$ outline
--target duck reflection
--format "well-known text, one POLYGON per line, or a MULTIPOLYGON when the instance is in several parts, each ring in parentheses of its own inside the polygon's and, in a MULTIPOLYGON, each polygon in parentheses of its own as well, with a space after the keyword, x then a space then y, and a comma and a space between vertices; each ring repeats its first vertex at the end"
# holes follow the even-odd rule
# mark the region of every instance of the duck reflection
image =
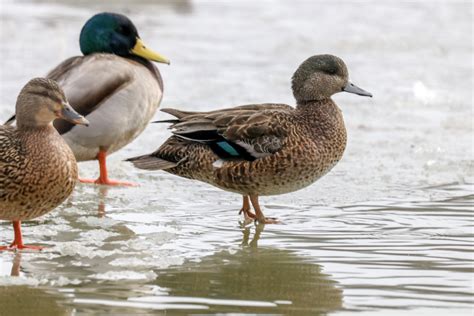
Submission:
POLYGON ((248 247, 257 248, 258 246, 258 241, 260 238, 260 236, 264 229, 265 225, 264 224, 260 224, 255 226, 255 232, 251 240, 250 239, 251 233, 251 229, 248 227, 244 227, 242 231, 243 232, 243 236, 241 244, 244 247, 248 247))
POLYGON ((106 202, 105 202, 107 198, 109 188, 106 186, 99 186, 98 193, 98 217, 102 218, 103 217, 105 216, 106 212, 106 202))
MULTIPOLYGON (((79 184, 81 185, 76 186, 75 192, 68 198, 67 202, 66 207, 72 207, 75 200, 80 201, 85 201, 88 203, 83 205, 88 210, 97 209, 96 216, 100 218, 105 217, 106 213, 109 191, 110 187, 99 185, 95 186, 83 184, 79 184)), ((94 215, 91 212, 90 215, 94 215)))
MULTIPOLYGON (((0 315, 71 315, 71 307, 64 306, 65 298, 59 294, 36 287, 30 287, 22 285, 17 286, 0 286, 0 315)), ((21 260, 22 256, 21 252, 16 252, 13 258, 10 276, 15 277, 20 276, 21 268, 21 260)))
POLYGON ((256 312, 256 306, 247 307, 242 304, 230 304, 224 300, 234 300, 255 301, 273 303, 260 307, 259 312, 266 313, 281 313, 293 315, 317 315, 341 309, 343 299, 342 292, 335 281, 331 280, 329 275, 323 274, 321 266, 310 262, 290 251, 265 247, 261 248, 257 247, 257 242, 263 229, 262 225, 257 227, 252 239, 250 228, 244 228, 243 233, 243 248, 234 253, 227 251, 223 251, 202 259, 199 263, 187 263, 182 266, 161 271, 155 282, 160 288, 165 288, 170 296, 179 297, 204 298, 223 300, 223 304, 216 303, 210 306, 208 311, 213 313, 244 312, 256 312))
POLYGON ((21 252, 17 252, 14 257, 13 260, 11 271, 11 276, 18 276, 20 275, 21 259, 21 252))

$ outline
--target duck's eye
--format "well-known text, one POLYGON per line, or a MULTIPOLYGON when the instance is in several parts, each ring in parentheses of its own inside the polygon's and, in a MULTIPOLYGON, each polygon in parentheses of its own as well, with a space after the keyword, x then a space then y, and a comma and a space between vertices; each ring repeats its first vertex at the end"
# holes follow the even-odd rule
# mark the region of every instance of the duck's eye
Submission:
POLYGON ((326 69, 325 72, 326 73, 330 75, 336 75, 337 73, 337 69, 333 68, 328 68, 330 69, 326 69))
POLYGON ((124 26, 120 26, 118 30, 119 33, 126 36, 130 35, 131 32, 130 29, 124 26))

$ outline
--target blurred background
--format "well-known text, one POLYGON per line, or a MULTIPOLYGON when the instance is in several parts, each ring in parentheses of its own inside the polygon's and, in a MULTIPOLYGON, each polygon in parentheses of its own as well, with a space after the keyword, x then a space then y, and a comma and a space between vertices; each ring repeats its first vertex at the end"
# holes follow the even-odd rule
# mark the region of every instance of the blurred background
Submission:
MULTIPOLYGON (((155 150, 170 134, 165 126, 152 124, 132 143, 109 158, 110 176, 141 183, 139 188, 104 188, 80 184, 70 200, 48 215, 24 225, 25 239, 49 245, 50 249, 39 254, 0 253, 0 283, 8 295, 27 292, 32 298, 22 305, 28 309, 38 297, 49 296, 52 308, 66 313, 91 314, 107 311, 175 314, 232 312, 236 313, 315 314, 360 312, 394 314, 401 308, 416 315, 423 313, 444 315, 449 311, 467 315, 472 312, 473 172, 473 118, 472 95, 473 79, 472 2, 468 1, 204 1, 91 1, 49 1, 4 0, 0 2, 0 121, 5 121, 14 111, 15 98, 24 84, 32 77, 41 76, 68 57, 80 54, 78 39, 83 23, 96 12, 111 11, 125 14, 133 21, 146 44, 171 59, 171 66, 158 65, 166 86, 161 106, 192 110, 208 110, 251 103, 273 102, 294 105, 289 78, 303 60, 315 54, 329 53, 341 57, 347 64, 352 82, 375 95, 370 99, 342 93, 333 97, 344 113, 349 139, 344 158, 329 174, 311 186, 296 193, 261 199, 267 215, 280 218, 285 225, 267 225, 263 231, 239 225, 240 196, 197 183, 159 172, 149 173, 135 170, 122 159, 155 150)), ((80 163, 81 176, 96 177, 96 162, 80 163)), ((12 234, 9 222, 0 224, 0 241, 5 244, 12 234)), ((157 112, 155 119, 166 119, 166 114, 157 112)))

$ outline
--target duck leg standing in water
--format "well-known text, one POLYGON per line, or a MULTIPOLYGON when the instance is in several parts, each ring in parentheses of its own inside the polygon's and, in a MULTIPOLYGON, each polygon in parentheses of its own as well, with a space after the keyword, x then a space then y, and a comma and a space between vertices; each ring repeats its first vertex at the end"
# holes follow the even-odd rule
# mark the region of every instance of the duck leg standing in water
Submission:
POLYGON ((244 219, 247 221, 248 220, 254 220, 256 219, 256 215, 253 213, 251 211, 249 196, 243 196, 243 203, 242 207, 239 212, 239 215, 242 214, 244 215, 244 219))
POLYGON ((330 97, 334 94, 343 91, 371 97, 370 93, 359 88, 349 81, 347 67, 340 58, 330 55, 316 55, 303 62, 295 72, 292 79, 292 90, 297 104, 296 108, 283 104, 254 104, 207 112, 191 112, 174 109, 162 109, 167 113, 173 115, 175 119, 162 121, 171 124, 173 135, 153 153, 128 159, 138 168, 149 170, 164 170, 175 175, 208 183, 224 190, 241 194, 243 198, 243 205, 240 213, 261 223, 277 223, 277 220, 265 217, 259 205, 259 196, 284 194, 301 189, 311 184, 331 170, 342 157, 346 144, 346 131, 341 111, 330 97), (249 199, 255 210, 255 214, 250 211, 249 199))
POLYGON ((0 246, 0 250, 28 249, 37 250, 41 250, 45 247, 40 246, 30 245, 25 245, 23 242, 21 230, 21 221, 12 221, 12 223, 14 231, 14 239, 12 243, 8 246, 0 246))
POLYGON ((138 185, 132 182, 121 181, 109 179, 108 174, 107 166, 106 162, 107 152, 105 149, 99 149, 99 153, 97 154, 97 158, 99 165, 99 176, 97 179, 93 179, 83 178, 79 177, 79 181, 82 183, 89 183, 101 185, 107 185, 114 186, 118 185, 129 186, 134 186, 138 185))

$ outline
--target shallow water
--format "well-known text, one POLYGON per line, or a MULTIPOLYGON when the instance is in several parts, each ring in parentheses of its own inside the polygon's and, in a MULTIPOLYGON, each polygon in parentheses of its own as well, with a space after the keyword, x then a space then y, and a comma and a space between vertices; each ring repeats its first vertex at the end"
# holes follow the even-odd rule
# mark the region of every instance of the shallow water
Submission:
MULTIPOLYGON (((67 314, 165 314, 170 315, 226 313, 315 315, 320 314, 353 314, 471 315, 473 307, 473 208, 474 192, 472 127, 472 4, 468 2, 362 2, 268 1, 264 2, 142 1, 102 4, 92 1, 2 1, 0 5, 0 120, 5 120, 12 112, 18 91, 29 78, 42 75, 64 58, 78 54, 77 36, 85 20, 95 12, 106 10, 124 12, 132 18, 146 43, 172 60, 172 66, 159 66, 165 81, 165 97, 161 106, 200 110, 256 102, 293 102, 288 82, 295 68, 306 58, 317 53, 332 53, 345 59, 354 82, 375 95, 373 99, 341 94, 334 98, 344 112, 350 140, 343 160, 325 177, 308 188, 292 194, 261 198, 267 215, 278 217, 284 224, 259 227, 239 222, 240 196, 160 172, 149 173, 135 170, 122 159, 154 150, 169 134, 165 126, 151 125, 136 141, 110 157, 110 174, 117 178, 140 182, 140 188, 105 188, 79 184, 71 199, 48 215, 23 224, 24 239, 50 247, 41 253, 0 253, 0 315, 42 311, 44 315, 67 314)), ((96 162, 80 163, 81 176, 96 176, 96 162)), ((9 222, 0 225, 0 243, 7 243, 13 235, 9 222)))

